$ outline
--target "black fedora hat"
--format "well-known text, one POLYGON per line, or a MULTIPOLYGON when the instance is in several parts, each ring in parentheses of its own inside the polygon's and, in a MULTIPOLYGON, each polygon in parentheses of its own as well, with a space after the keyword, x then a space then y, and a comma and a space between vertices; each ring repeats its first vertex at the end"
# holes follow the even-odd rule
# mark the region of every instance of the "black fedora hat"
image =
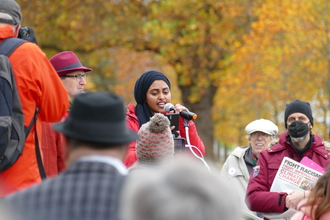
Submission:
POLYGON ((75 96, 69 116, 64 122, 58 123, 53 126, 54 130, 58 131, 69 137, 84 141, 106 144, 125 144, 135 140, 138 138, 137 134, 127 127, 125 118, 126 116, 124 108, 123 100, 115 94, 103 92, 89 92, 87 93, 82 93, 75 96))

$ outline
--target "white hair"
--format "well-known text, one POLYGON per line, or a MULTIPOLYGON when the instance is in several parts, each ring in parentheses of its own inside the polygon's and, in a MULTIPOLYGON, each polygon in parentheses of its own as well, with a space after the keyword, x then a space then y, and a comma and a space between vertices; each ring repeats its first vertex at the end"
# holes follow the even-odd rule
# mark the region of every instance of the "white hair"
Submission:
POLYGON ((181 158, 174 163, 168 163, 163 167, 137 170, 129 175, 125 186, 122 192, 121 203, 121 214, 122 220, 196 220, 204 219, 211 220, 239 220, 241 215, 239 199, 234 190, 226 182, 217 175, 217 169, 212 165, 211 173, 203 165, 191 159, 181 158))
POLYGON ((9 20, 13 20, 12 16, 6 13, 2 12, 0 12, 0 18, 8 19, 9 20))

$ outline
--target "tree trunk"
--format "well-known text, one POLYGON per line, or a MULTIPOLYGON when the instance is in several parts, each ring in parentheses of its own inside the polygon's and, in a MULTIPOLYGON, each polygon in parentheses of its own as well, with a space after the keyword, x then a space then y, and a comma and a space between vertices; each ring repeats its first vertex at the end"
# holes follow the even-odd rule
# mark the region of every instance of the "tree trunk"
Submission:
POLYGON ((214 124, 212 116, 213 99, 217 88, 213 86, 207 87, 209 88, 204 88, 204 93, 201 97, 200 101, 195 103, 190 103, 188 99, 190 92, 190 86, 179 86, 182 93, 182 100, 184 105, 191 111, 197 114, 198 118, 194 121, 196 125, 198 133, 200 137, 203 141, 205 147, 206 153, 205 157, 210 160, 214 161, 215 157, 213 148, 214 140, 214 124))

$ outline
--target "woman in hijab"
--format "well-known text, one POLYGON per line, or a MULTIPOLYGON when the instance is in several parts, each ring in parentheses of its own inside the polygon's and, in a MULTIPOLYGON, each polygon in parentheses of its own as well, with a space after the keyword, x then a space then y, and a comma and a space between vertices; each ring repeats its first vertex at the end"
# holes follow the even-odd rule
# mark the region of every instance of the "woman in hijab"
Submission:
MULTIPOLYGON (((154 70, 150 70, 142 74, 135 84, 134 95, 137 105, 129 104, 127 107, 128 110, 126 119, 129 128, 138 133, 139 128, 145 123, 149 121, 152 116, 156 113, 166 114, 164 107, 166 103, 171 103, 171 85, 169 79, 162 73, 154 70)), ((198 134, 194 122, 190 120, 189 123, 189 136, 190 144, 198 148, 199 150, 192 148, 197 155, 201 156, 205 154, 205 150, 204 145, 198 134)), ((128 167, 132 166, 137 161, 136 150, 136 142, 132 142, 129 147, 129 151, 124 163, 128 167)), ((182 138, 186 138, 184 123, 184 119, 180 116, 179 123, 179 133, 182 138)), ((179 113, 184 110, 188 112, 188 109, 180 104, 175 104, 175 113, 179 113)), ((186 148, 186 153, 190 153, 190 148, 186 148)))

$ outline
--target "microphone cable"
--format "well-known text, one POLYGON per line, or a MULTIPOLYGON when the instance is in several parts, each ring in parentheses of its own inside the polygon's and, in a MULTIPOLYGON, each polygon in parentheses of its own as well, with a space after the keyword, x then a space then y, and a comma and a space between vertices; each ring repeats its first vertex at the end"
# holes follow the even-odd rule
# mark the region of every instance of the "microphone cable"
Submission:
POLYGON ((188 144, 185 145, 185 147, 188 147, 193 155, 197 158, 201 160, 206 168, 209 170, 207 171, 211 171, 209 166, 204 159, 202 152, 195 146, 190 144, 189 131, 189 130, 188 126, 185 126, 186 139, 188 144), (193 150, 193 148, 197 149, 201 156, 198 156, 193 150))
MULTIPOLYGON (((186 139, 188 144, 185 145, 185 147, 188 147, 193 155, 197 158, 200 159, 208 170, 211 171, 209 166, 204 159, 202 152, 197 147, 190 144, 189 133, 189 120, 196 119, 197 117, 197 115, 195 113, 187 111, 183 111, 180 113, 180 116, 184 118, 184 124, 186 136, 186 139), (193 148, 194 148, 199 152, 201 156, 199 156, 194 152, 193 148)), ((171 103, 166 103, 164 107, 165 112, 169 112, 175 110, 175 106, 171 103)))

